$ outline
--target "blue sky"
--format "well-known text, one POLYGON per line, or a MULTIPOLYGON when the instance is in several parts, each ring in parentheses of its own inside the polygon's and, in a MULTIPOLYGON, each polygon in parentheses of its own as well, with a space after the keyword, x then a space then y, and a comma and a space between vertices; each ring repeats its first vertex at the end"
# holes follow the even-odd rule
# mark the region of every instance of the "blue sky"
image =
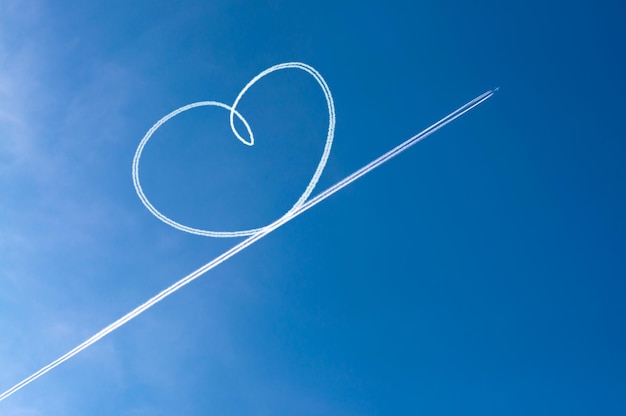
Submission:
MULTIPOLYGON (((281 62, 300 61, 316 67, 328 82, 336 103, 337 127, 332 154, 316 191, 322 190, 482 92, 499 85, 501 92, 471 113, 298 218, 0 404, 2 415, 273 415, 624 414, 626 410, 625 258, 626 232, 624 115, 626 33, 623 2, 432 2, 226 1, 150 2, 4 1, 0 4, 0 391, 8 388, 238 241, 186 235, 158 221, 142 206, 132 187, 131 162, 137 145, 150 126, 174 108, 197 101, 216 100, 231 104, 242 87, 258 72, 281 62)), ((159 210, 190 226, 227 230, 265 225, 285 212, 303 191, 321 155, 327 124, 324 96, 314 80, 303 73, 283 71, 264 78, 243 98, 239 109, 255 130, 256 146, 245 147, 230 134, 227 111, 207 108, 189 111, 166 124, 146 149, 142 175, 145 190, 159 210)))

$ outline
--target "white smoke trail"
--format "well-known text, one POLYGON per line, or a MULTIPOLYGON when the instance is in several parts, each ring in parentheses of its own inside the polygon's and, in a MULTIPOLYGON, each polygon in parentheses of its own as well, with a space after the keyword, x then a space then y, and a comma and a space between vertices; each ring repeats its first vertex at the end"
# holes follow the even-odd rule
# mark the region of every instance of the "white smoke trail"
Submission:
POLYGON ((132 170, 134 186, 141 201, 152 214, 162 221, 171 226, 182 231, 203 236, 218 237, 232 237, 249 236, 262 231, 265 227, 236 231, 215 231, 193 228, 179 223, 159 212, 149 201, 142 189, 139 178, 139 165, 144 147, 155 132, 166 122, 177 115, 192 108, 204 106, 215 106, 230 110, 230 126, 235 136, 243 143, 249 146, 254 145, 254 135, 245 118, 235 110, 241 99, 250 88, 261 79, 273 72, 285 69, 297 69, 302 70, 313 76, 323 91, 327 103, 329 119, 328 123, 327 136, 322 156, 313 175, 304 191, 296 202, 282 217, 287 217, 299 209, 309 197, 320 178, 329 157, 333 141, 336 121, 334 103, 329 87, 319 72, 310 66, 299 62, 290 62, 273 66, 263 71, 253 78, 238 94, 232 106, 216 101, 206 101, 194 103, 178 108, 162 118, 148 131, 140 143, 134 157, 132 170), (244 124, 250 138, 247 142, 235 128, 234 121, 235 116, 244 124))
POLYGON ((146 206, 161 220, 181 230, 197 234, 224 237, 246 235, 251 236, 241 242, 183 278, 106 327, 68 352, 21 381, 0 395, 0 401, 5 399, 122 326, 159 302, 280 227, 381 165, 461 116, 493 96, 496 90, 487 91, 467 103, 432 125, 361 168, 311 199, 307 200, 321 173, 328 157, 334 131, 334 107, 328 87, 319 73, 307 65, 298 63, 287 63, 270 68, 258 75, 243 88, 232 107, 222 103, 211 101, 191 104, 178 109, 158 121, 148 132, 138 148, 133 165, 133 177, 138 194, 146 206), (236 106, 247 89, 264 76, 276 70, 285 68, 295 68, 302 69, 313 75, 324 90, 329 108, 329 125, 327 141, 323 157, 314 176, 302 197, 298 201, 287 213, 273 223, 257 229, 234 232, 216 232, 192 229, 172 221, 159 213, 148 201, 141 191, 137 175, 139 161, 143 147, 152 134, 165 122, 176 115, 191 108, 204 105, 218 106, 231 111, 231 127, 237 138, 248 145, 252 145, 254 141, 250 128, 245 120, 236 110, 236 106), (250 142, 246 142, 234 128, 234 116, 238 117, 244 124, 250 136, 250 142))

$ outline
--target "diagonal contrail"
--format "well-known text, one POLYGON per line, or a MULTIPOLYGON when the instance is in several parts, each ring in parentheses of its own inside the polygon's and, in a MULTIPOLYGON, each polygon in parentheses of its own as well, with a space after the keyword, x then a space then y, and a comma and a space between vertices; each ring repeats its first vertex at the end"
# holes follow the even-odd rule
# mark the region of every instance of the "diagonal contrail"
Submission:
POLYGON ((82 351, 125 324, 159 302, 254 243, 350 184, 406 150, 412 146, 479 105, 494 95, 496 89, 483 93, 432 125, 361 168, 334 185, 304 203, 294 210, 273 223, 262 228, 256 233, 241 242, 183 278, 106 327, 68 352, 21 381, 0 395, 0 402, 82 351))

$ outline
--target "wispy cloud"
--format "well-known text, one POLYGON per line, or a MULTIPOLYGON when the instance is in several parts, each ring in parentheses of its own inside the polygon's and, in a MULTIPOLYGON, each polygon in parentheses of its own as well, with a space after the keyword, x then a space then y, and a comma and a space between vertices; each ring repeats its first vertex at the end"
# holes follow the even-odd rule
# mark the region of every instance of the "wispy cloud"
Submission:
MULTIPOLYGON (((22 165, 34 152, 34 133, 31 122, 33 116, 29 110, 29 101, 32 97, 34 86, 33 78, 37 76, 32 71, 36 59, 33 52, 23 45, 15 45, 11 51, 7 50, 7 46, 0 40, 2 60, 5 64, 0 69, 0 173, 6 173, 8 168, 22 165)), ((0 39, 6 38, 0 32, 0 39)))
POLYGON ((83 245, 96 228, 109 226, 106 217, 123 209, 106 196, 93 191, 88 181, 105 168, 102 154, 112 142, 121 140, 126 126, 124 111, 128 97, 132 92, 132 81, 123 66, 115 61, 81 63, 70 46, 65 45, 52 33, 43 3, 6 1, 0 5, 0 186, 3 190, 3 197, 0 201, 0 256, 8 250, 29 252, 39 245, 47 244, 47 236, 55 236, 57 246, 73 241, 83 245), (52 82, 60 72, 65 73, 64 82, 52 82), (78 71, 84 73, 80 80, 72 80, 78 71))
MULTIPOLYGON (((84 311, 77 316, 77 306, 66 303, 59 307, 72 288, 54 288, 54 282, 62 280, 54 270, 62 270, 64 262, 76 261, 76 253, 99 253, 107 242, 106 233, 129 225, 124 207, 105 194, 95 192, 91 184, 100 151, 125 127, 123 110, 127 96, 133 92, 125 69, 114 61, 83 65, 84 77, 74 83, 72 67, 80 59, 52 33, 44 3, 36 1, 26 3, 11 0, 0 2, 0 187, 2 194, 0 201, 0 336, 5 342, 0 343, 0 381, 4 387, 17 377, 48 359, 51 352, 66 349, 67 345, 85 338, 93 316, 84 311), (63 86, 53 82, 59 70, 66 70, 63 86), (54 303, 49 300, 53 295, 58 298, 54 303), (42 339, 33 343, 34 335, 42 339)), ((30 405, 14 404, 7 408, 3 405, 2 413, 31 415, 40 414, 30 405)), ((55 399, 51 401, 40 409, 50 409, 55 399)), ((67 268, 66 274, 78 268, 67 268)))

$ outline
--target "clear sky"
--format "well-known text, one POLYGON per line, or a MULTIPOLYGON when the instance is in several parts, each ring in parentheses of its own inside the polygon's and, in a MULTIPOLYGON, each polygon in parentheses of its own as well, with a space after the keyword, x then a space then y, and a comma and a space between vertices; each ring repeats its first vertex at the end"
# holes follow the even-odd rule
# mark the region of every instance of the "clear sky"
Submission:
MULTIPOLYGON (((391 1, 91 1, 1 0, 0 5, 0 392, 5 390, 240 240, 187 235, 158 221, 142 206, 133 189, 130 164, 140 139, 157 120, 179 106, 206 99, 230 104, 244 85, 259 72, 280 62, 301 61, 316 67, 328 82, 336 103, 337 126, 333 151, 317 189, 317 193, 484 91, 500 85, 500 92, 475 110, 244 251, 71 360, 0 403, 0 414, 13 416, 142 415, 483 415, 626 414, 626 220, 626 147, 623 129, 626 87, 626 6, 623 1, 423 2, 391 1)), ((322 153, 328 117, 322 92, 312 78, 294 70, 272 74, 253 87, 238 107, 255 132, 256 145, 245 147, 229 132, 227 111, 217 108, 194 109, 168 122, 146 148, 141 172, 145 192, 162 212, 189 226, 225 230, 262 226, 283 214, 303 191, 322 153)))

